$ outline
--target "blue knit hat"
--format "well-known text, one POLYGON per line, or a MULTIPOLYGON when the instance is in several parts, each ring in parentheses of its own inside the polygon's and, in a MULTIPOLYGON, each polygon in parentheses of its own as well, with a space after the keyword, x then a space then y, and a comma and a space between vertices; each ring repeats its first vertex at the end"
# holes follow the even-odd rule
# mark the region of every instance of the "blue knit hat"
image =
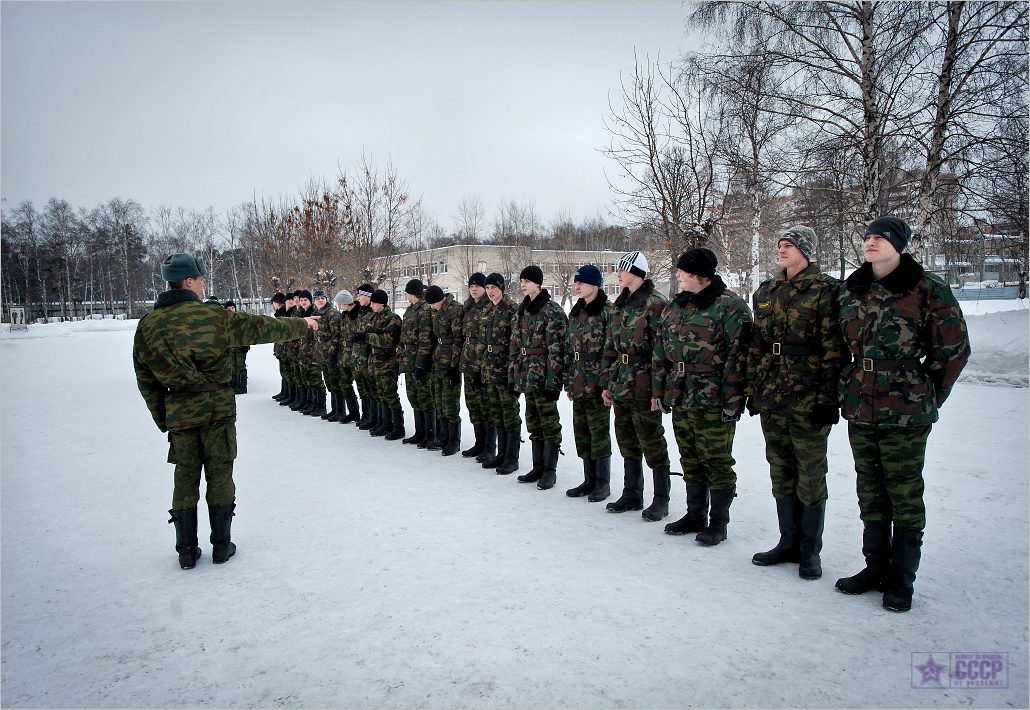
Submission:
POLYGON ((574 282, 580 282, 598 287, 601 287, 603 283, 603 278, 599 269, 593 265, 582 265, 576 272, 574 278, 574 282))
POLYGON ((185 253, 174 253, 167 257, 161 267, 162 280, 170 283, 182 281, 188 278, 196 278, 206 275, 207 271, 202 259, 185 253))
POLYGON ((318 289, 320 290, 316 290, 313 294, 313 300, 315 298, 323 297, 321 298, 327 298, 326 292, 324 290, 318 289))

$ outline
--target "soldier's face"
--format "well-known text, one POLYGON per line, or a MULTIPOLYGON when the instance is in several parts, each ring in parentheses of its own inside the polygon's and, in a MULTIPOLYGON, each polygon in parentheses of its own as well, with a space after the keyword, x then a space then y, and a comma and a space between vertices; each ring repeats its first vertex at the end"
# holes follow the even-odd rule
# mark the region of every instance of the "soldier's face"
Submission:
POLYGON ((785 269, 790 270, 796 268, 805 268, 808 264, 808 260, 800 250, 792 243, 786 240, 780 240, 778 247, 778 255, 779 265, 785 269))
POLYGON ((520 284, 522 292, 527 296, 534 297, 540 293, 541 289, 540 285, 527 279, 521 279, 520 284))
POLYGON ((301 308, 305 310, 311 306, 311 302, 308 298, 300 297, 299 300, 299 304, 301 308))
POLYGON ((327 302, 327 298, 323 297, 317 297, 313 300, 317 308, 321 309, 325 306, 327 302))
POLYGON ((360 294, 356 297, 358 301, 361 306, 368 306, 370 302, 370 297, 360 294))
POLYGON ((381 312, 385 308, 385 304, 377 303, 371 303, 371 309, 376 313, 381 312))
POLYGON ((486 292, 490 300, 494 305, 498 304, 503 297, 503 291, 499 287, 492 285, 488 285, 486 288, 486 292))
POLYGON ((677 269, 677 280, 682 290, 692 293, 699 293, 709 282, 706 278, 703 283, 701 278, 696 275, 692 274, 681 269, 677 269))
POLYGON ((469 286, 469 293, 471 297, 475 300, 479 300, 485 291, 484 287, 477 285, 469 286))
POLYGON ((867 261, 871 263, 885 263, 900 258, 900 255, 890 242, 880 235, 867 235, 864 240, 864 254, 867 261))
POLYGON ((433 310, 438 311, 442 308, 444 301, 442 300, 437 302, 430 304, 430 306, 433 310))
POLYGON ((411 294, 407 293, 405 294, 409 303, 413 305, 415 303, 419 300, 419 297, 411 294))
POLYGON ((598 287, 578 281, 574 283, 574 289, 577 297, 582 298, 587 302, 591 302, 598 292, 598 287))

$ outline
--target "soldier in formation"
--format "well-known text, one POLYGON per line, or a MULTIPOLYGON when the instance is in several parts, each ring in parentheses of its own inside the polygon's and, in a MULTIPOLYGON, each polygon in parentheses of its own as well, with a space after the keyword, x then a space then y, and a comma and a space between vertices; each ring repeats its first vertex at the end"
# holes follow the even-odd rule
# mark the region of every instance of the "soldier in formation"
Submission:
POLYGON ((375 393, 374 382, 368 371, 368 347, 364 340, 374 315, 370 306, 372 295, 375 289, 371 284, 365 283, 358 287, 356 298, 358 302, 355 327, 349 341, 352 346, 351 365, 354 371, 358 393, 361 400, 361 416, 357 425, 360 430, 369 430, 378 424, 379 408, 374 402, 375 393))
POLYGON ((435 411, 433 406, 432 391, 428 374, 433 348, 433 315, 424 298, 425 288, 420 279, 412 279, 406 285, 405 292, 409 305, 404 314, 402 321, 399 350, 397 356, 398 372, 404 375, 406 395, 413 412, 415 431, 411 436, 403 439, 402 443, 420 445, 427 437, 427 415, 429 415, 430 438, 435 430, 435 411))
POLYGON ((431 382, 435 415, 435 437, 426 437, 425 448, 431 451, 441 451, 444 456, 456 454, 460 447, 460 407, 461 383, 459 366, 462 344, 462 322, 464 311, 451 294, 445 294, 439 286, 433 285, 426 288, 425 299, 433 313, 432 318, 433 344, 431 382))
POLYGON ((330 303, 324 290, 319 289, 313 293, 314 314, 320 318, 320 327, 313 340, 312 361, 319 369, 319 377, 314 388, 316 403, 308 414, 325 419, 334 416, 338 418, 339 394, 335 365, 338 346, 337 342, 340 320, 340 316, 334 305, 330 303), (326 407, 327 391, 332 402, 330 410, 326 407))
POLYGON ((388 293, 378 288, 369 299, 373 316, 365 330, 357 334, 367 347, 368 353, 367 367, 374 393, 372 406, 378 409, 378 422, 368 430, 373 437, 383 436, 388 440, 400 439, 405 435, 403 414, 398 393, 398 376, 395 360, 400 338, 401 320, 388 306, 388 293))
POLYGON ((505 297, 505 280, 500 273, 492 273, 485 278, 485 288, 490 304, 481 310, 478 345, 482 353, 481 379, 485 393, 488 420, 492 423, 496 444, 496 455, 490 459, 486 457, 487 450, 493 450, 494 446, 489 443, 481 456, 483 468, 494 469, 498 475, 509 475, 517 469, 520 449, 522 424, 518 399, 518 392, 509 382, 510 353, 512 334, 512 323, 516 310, 515 305, 505 297))
POLYGON ((461 452, 463 457, 479 459, 480 455, 492 458, 496 455, 493 449, 496 433, 487 416, 487 403, 481 375, 483 350, 479 346, 478 334, 480 319, 483 309, 491 303, 486 293, 486 276, 476 271, 468 279, 469 298, 463 303, 462 332, 463 340, 459 365, 464 381, 464 397, 469 419, 475 433, 475 441, 472 447, 461 452))
POLYGON ((334 296, 334 302, 341 315, 337 334, 336 363, 336 375, 340 396, 340 409, 338 421, 344 424, 358 421, 360 417, 358 398, 354 389, 355 374, 352 365, 352 355, 350 337, 357 329, 359 310, 352 294, 346 290, 341 290, 334 296))
MULTIPOLYGON (((283 344, 278 342, 273 345, 273 353, 278 363, 281 380, 281 391, 271 398, 276 401, 280 401, 288 396, 289 390, 288 379, 289 375, 288 368, 288 363, 284 357, 282 350, 283 344)), ((282 318, 288 315, 289 308, 287 304, 287 296, 280 292, 278 292, 272 296, 273 317, 278 318, 282 318)))

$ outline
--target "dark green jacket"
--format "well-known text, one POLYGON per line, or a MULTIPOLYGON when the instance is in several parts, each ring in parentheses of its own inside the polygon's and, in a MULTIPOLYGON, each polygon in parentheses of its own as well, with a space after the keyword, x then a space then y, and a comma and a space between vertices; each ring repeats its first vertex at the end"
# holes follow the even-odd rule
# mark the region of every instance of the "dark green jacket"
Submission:
POLYGON ((452 294, 447 294, 444 299, 441 308, 435 311, 433 322, 434 353, 432 359, 433 371, 440 373, 446 373, 449 369, 458 367, 463 343, 462 334, 462 323, 464 312, 460 304, 456 302, 452 294))
POLYGON ((394 374, 394 364, 400 337, 401 323, 401 318, 388 307, 377 313, 373 313, 373 317, 367 332, 367 342, 369 355, 368 362, 368 371, 373 376, 381 376, 394 374))
POLYGON ((317 309, 313 314, 321 317, 318 323, 318 330, 314 335, 313 361, 320 365, 327 365, 332 357, 334 361, 338 354, 339 343, 338 338, 341 321, 341 316, 333 303, 327 302, 323 309, 317 309))
POLYGON ((518 309, 512 324, 510 382, 521 392, 540 392, 544 390, 561 390, 564 382, 564 349, 567 326, 567 316, 559 305, 552 300, 548 290, 543 289, 534 300, 527 296, 518 309))
POLYGON ((609 336, 611 312, 606 295, 599 291, 594 300, 588 304, 583 299, 579 299, 572 309, 569 315, 565 349, 565 387, 574 400, 582 397, 593 398, 600 398, 602 389, 601 383, 603 352, 609 336))
POLYGON ((516 309, 515 305, 505 296, 498 304, 491 303, 483 309, 480 317, 479 344, 483 349, 482 372, 482 382, 485 384, 507 386, 509 381, 511 325, 516 309))
POLYGON ((401 373, 412 373, 416 368, 427 371, 432 357, 435 339, 433 335, 433 313, 431 308, 424 299, 420 299, 405 310, 402 322, 397 362, 401 373))
POLYGON ((480 318, 484 309, 492 303, 485 294, 477 301, 469 297, 464 304, 464 312, 462 324, 462 335, 464 339, 460 361, 460 365, 462 372, 473 374, 480 372, 484 349, 479 340, 480 318))
POLYGON ((613 304, 610 333, 605 351, 601 379, 602 389, 607 389, 611 397, 617 400, 652 399, 652 349, 662 311, 667 303, 667 299, 655 291, 653 282, 648 278, 635 292, 623 289, 613 304))

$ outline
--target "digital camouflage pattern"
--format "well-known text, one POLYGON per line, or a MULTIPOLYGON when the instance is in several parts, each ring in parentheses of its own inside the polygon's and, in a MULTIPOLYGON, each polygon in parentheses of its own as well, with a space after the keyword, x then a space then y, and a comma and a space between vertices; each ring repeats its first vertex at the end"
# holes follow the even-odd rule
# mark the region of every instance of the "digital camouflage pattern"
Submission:
POLYGON ((512 333, 512 320, 517 309, 510 300, 505 297, 497 304, 491 303, 483 309, 480 317, 479 344, 483 349, 482 368, 481 372, 483 384, 497 384, 507 388, 509 383, 510 348, 512 333))
POLYGON ((371 376, 376 377, 389 374, 393 376, 393 387, 396 391, 396 375, 394 369, 394 364, 400 337, 401 323, 400 317, 387 307, 377 313, 373 313, 373 317, 367 330, 368 362, 368 371, 371 376))
POLYGON ((637 460, 644 458, 649 468, 653 469, 664 466, 669 466, 670 462, 661 411, 652 411, 650 398, 646 400, 632 398, 624 400, 615 400, 614 405, 616 438, 621 455, 624 459, 637 460))
POLYGON ((605 405, 600 397, 581 397, 573 401, 573 428, 577 454, 580 458, 603 459, 612 455, 610 430, 611 426, 611 408, 605 405))
POLYGON ((464 311, 460 304, 455 301, 453 294, 447 294, 443 300, 439 310, 435 310, 432 325, 432 332, 434 341, 434 352, 432 358, 432 368, 435 373, 444 373, 453 368, 458 368, 464 342, 462 335, 464 311))
POLYGON ((636 291, 622 290, 612 307, 610 333, 604 355, 601 383, 615 401, 633 399, 648 400, 648 407, 652 396, 652 349, 662 312, 668 300, 655 291, 653 282, 648 278, 636 291), (640 362, 624 362, 628 357, 641 358, 640 362))
POLYGON ((463 373, 477 373, 481 370, 484 347, 479 341, 480 320, 486 307, 492 304, 485 294, 477 301, 469 297, 463 305, 464 311, 462 322, 462 336, 464 340, 461 353, 460 368, 463 373))
POLYGON ((609 306, 606 295, 599 291, 591 303, 587 304, 584 299, 579 299, 570 311, 564 353, 565 388, 574 400, 582 398, 600 398, 602 390, 603 355, 609 336, 612 310, 609 306))
POLYGON ((202 426, 235 421, 235 395, 231 389, 169 395, 170 387, 230 382, 232 367, 230 347, 302 338, 308 329, 305 321, 291 318, 278 319, 244 312, 231 312, 218 305, 202 303, 191 291, 176 289, 159 294, 153 311, 140 319, 134 336, 133 361, 138 387, 160 431, 182 431, 202 426))
POLYGON ((753 296, 754 322, 751 341, 747 355, 747 390, 755 408, 761 411, 801 411, 811 414, 815 404, 837 406, 837 389, 843 358, 843 344, 840 333, 837 297, 840 281, 821 272, 817 263, 811 264, 788 281, 785 269, 774 279, 762 283, 753 296), (792 348, 808 348, 811 354, 799 354, 783 352, 792 348), (775 344, 779 344, 779 355, 773 352, 775 344))
POLYGON ((960 308, 949 287, 936 276, 927 272, 907 253, 901 255, 901 263, 891 274, 876 282, 868 262, 847 278, 839 292, 839 312, 844 344, 850 354, 851 363, 844 366, 838 392, 844 417, 851 421, 887 426, 907 426, 937 422, 939 410, 968 360, 970 348, 966 325, 960 308), (893 365, 884 361, 923 360, 919 368, 893 365))
POLYGON ((672 414, 673 428, 680 455, 680 462, 686 484, 705 486, 711 489, 730 489, 736 485, 736 475, 733 469, 732 445, 735 433, 735 422, 722 422, 720 407, 700 408, 674 407, 672 414))
POLYGON ((531 392, 538 393, 545 390, 561 391, 563 386, 564 364, 564 349, 568 319, 561 307, 551 299, 550 293, 545 288, 533 299, 526 297, 518 309, 511 326, 510 381, 519 392, 527 393, 531 392), (531 353, 527 350, 545 348, 547 353, 531 353))
POLYGON ((816 426, 812 424, 810 413, 791 409, 780 411, 769 409, 761 412, 761 423, 766 445, 766 458, 770 466, 773 496, 777 499, 795 495, 804 505, 814 506, 828 499, 826 476, 828 470, 827 451, 827 439, 831 426, 816 426))
POLYGON ((727 289, 721 278, 716 274, 710 284, 696 294, 682 291, 665 308, 660 318, 653 349, 653 397, 662 400, 666 406, 705 409, 715 407, 735 411, 744 410, 747 342, 750 335, 751 315, 745 302, 735 293, 727 289))
POLYGON ((877 523, 889 523, 918 532, 925 528, 924 481, 922 474, 927 440, 932 424, 913 424, 903 427, 888 427, 849 422, 849 438, 855 461, 857 477, 856 485, 862 521, 877 523))
POLYGON ((433 333, 433 311, 424 299, 420 299, 405 310, 402 322, 400 336, 400 345, 397 356, 397 362, 400 373, 413 373, 416 368, 428 371, 433 353, 435 340, 433 333))

